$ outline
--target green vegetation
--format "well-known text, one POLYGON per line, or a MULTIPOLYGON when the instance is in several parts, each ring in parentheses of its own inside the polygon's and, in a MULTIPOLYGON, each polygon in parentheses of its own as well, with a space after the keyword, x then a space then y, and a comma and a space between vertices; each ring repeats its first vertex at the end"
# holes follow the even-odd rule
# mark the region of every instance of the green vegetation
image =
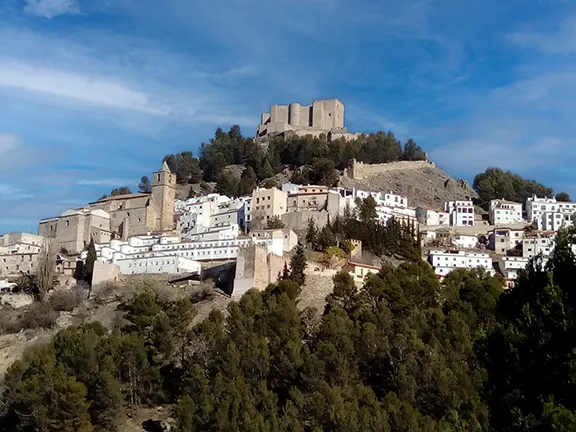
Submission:
POLYGON ((245 195, 253 190, 257 182, 262 182, 280 172, 286 167, 294 169, 301 168, 294 172, 291 181, 301 184, 311 183, 332 186, 338 182, 338 169, 344 169, 353 158, 366 163, 380 163, 401 160, 423 160, 426 155, 416 143, 410 139, 404 145, 390 132, 364 135, 355 140, 347 141, 340 139, 328 142, 325 135, 315 139, 311 136, 282 138, 278 137, 272 139, 266 150, 252 138, 243 137, 239 126, 232 126, 227 133, 219 127, 210 142, 201 144, 198 159, 194 158, 191 151, 166 155, 164 159, 177 177, 178 183, 217 182, 216 190, 231 196, 245 195), (230 165, 241 165, 246 167, 239 182, 233 173, 223 170, 230 165))
POLYGON ((285 225, 282 221, 280 217, 281 216, 272 216, 267 220, 266 225, 266 229, 281 229, 285 227, 285 225))
POLYGON ((138 186, 138 189, 140 193, 151 193, 152 189, 152 187, 149 179, 147 176, 143 176, 138 186))
POLYGON ((562 202, 570 202, 571 200, 571 199, 568 193, 564 192, 559 192, 561 193, 557 193, 555 197, 556 200, 562 202))
POLYGON ((351 239, 361 240, 364 249, 379 256, 390 255, 396 255, 408 259, 417 260, 421 259, 421 252, 418 239, 419 234, 413 224, 391 219, 386 223, 381 222, 377 217, 375 200, 370 196, 365 199, 358 199, 354 214, 349 213, 342 217, 338 216, 333 222, 329 221, 321 230, 317 228, 313 220, 309 219, 306 237, 306 243, 313 251, 326 251, 330 248, 336 246, 347 253, 353 251, 353 246, 350 242, 351 239))
POLYGON ((497 168, 492 167, 487 169, 486 171, 475 176, 473 184, 473 187, 479 195, 480 203, 483 207, 487 208, 491 199, 503 199, 521 203, 525 203, 527 198, 535 194, 541 196, 553 196, 553 190, 533 180, 528 180, 523 178, 517 174, 497 168))
POLYGON ((576 242, 575 226, 559 234, 555 252, 544 269, 537 263, 522 273, 515 288, 503 294, 501 277, 490 277, 481 270, 452 272, 440 283, 427 263, 419 259, 406 262, 398 267, 385 266, 376 274, 369 274, 360 289, 347 272, 334 275, 334 289, 323 312, 297 308, 305 263, 303 246, 299 246, 281 281, 260 292, 252 290, 228 307, 227 316, 213 310, 207 319, 192 327, 195 312, 190 300, 166 301, 149 291, 138 294, 123 307, 128 324, 111 332, 97 323, 62 330, 49 345, 30 351, 8 369, 2 394, 0 429, 6 431, 116 431, 121 410, 132 410, 146 404, 165 404, 173 407, 173 431, 353 431, 413 432, 476 431, 574 431, 576 426, 576 377, 574 373, 576 346, 576 302, 572 283, 576 275, 576 261, 570 245, 576 242))

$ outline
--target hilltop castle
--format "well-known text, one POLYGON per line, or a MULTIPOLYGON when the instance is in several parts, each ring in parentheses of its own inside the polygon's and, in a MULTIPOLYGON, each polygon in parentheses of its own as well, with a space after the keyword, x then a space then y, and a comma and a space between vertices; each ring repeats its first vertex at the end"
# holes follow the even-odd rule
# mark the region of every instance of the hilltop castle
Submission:
POLYGON ((343 138, 348 139, 353 138, 358 134, 349 134, 344 126, 344 104, 337 98, 318 100, 313 101, 312 105, 301 105, 297 103, 293 103, 289 105, 271 105, 270 113, 262 113, 261 123, 257 128, 257 137, 262 139, 278 135, 290 136, 291 134, 301 136, 309 135, 318 136, 325 133, 330 139, 343 138))
POLYGON ((41 220, 39 227, 39 234, 44 237, 54 237, 59 247, 64 248, 70 253, 80 253, 93 238, 96 243, 107 243, 114 236, 126 239, 131 236, 173 231, 174 227, 174 206, 176 191, 176 176, 170 170, 165 161, 160 170, 153 174, 152 193, 139 193, 113 196, 90 203, 85 207, 67 210, 58 217, 41 220))

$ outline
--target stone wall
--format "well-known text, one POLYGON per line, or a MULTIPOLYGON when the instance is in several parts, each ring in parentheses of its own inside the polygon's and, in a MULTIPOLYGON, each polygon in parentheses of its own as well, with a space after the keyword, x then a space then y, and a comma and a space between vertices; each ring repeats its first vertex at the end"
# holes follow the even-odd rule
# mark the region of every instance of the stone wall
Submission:
POLYGON ((400 170, 414 170, 426 168, 435 168, 435 162, 423 161, 402 161, 378 164, 365 164, 354 159, 351 167, 346 170, 346 174, 353 179, 361 179, 369 176, 391 171, 400 170))
POLYGON ((232 297, 233 300, 239 300, 245 292, 253 288, 259 290, 263 290, 271 283, 275 283, 281 274, 285 263, 289 261, 289 257, 283 257, 267 252, 267 246, 252 246, 239 248, 232 297))
POLYGON ((119 278, 120 272, 120 267, 116 264, 108 264, 97 261, 94 262, 94 266, 92 284, 94 286, 101 283, 110 282, 117 282, 119 278))
POLYGON ((309 219, 312 218, 314 221, 316 226, 320 228, 324 227, 326 225, 328 218, 330 214, 325 211, 300 211, 296 212, 292 212, 286 213, 281 216, 282 221, 286 227, 291 228, 297 232, 302 230, 307 229, 309 219))

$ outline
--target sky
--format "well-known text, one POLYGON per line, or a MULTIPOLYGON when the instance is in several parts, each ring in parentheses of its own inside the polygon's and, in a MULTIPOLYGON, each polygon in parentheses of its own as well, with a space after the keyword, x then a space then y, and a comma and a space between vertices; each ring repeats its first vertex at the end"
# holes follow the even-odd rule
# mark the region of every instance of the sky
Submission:
POLYGON ((576 0, 273 0, 0 0, 0 231, 36 231, 39 220, 88 203, 115 187, 127 185, 135 191, 140 177, 158 169, 164 154, 185 150, 197 151, 200 143, 210 140, 217 128, 240 124, 245 135, 253 136, 261 114, 273 103, 310 103, 314 99, 337 97, 346 104, 345 125, 353 132, 391 131, 402 140, 413 138, 437 164, 453 176, 471 180, 490 165, 508 169, 576 196, 576 118, 576 0))

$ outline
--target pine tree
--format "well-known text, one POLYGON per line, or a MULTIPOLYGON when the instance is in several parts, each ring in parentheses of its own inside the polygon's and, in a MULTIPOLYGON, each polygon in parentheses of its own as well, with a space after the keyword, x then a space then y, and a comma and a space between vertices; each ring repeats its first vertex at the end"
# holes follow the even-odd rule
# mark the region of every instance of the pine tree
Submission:
POLYGON ((295 253, 291 259, 290 264, 291 271, 290 275, 290 279, 297 283, 301 286, 303 286, 305 282, 305 276, 304 272, 307 265, 307 261, 304 248, 302 244, 298 243, 295 253))
POLYGON ((306 236, 306 242, 309 247, 314 250, 316 250, 318 246, 318 230, 314 221, 312 218, 309 218, 306 236))
POLYGON ((151 184, 149 179, 147 176, 143 176, 138 186, 138 188, 139 192, 144 193, 150 193, 151 191, 151 184))
POLYGON ((82 279, 91 286, 93 276, 94 264, 97 259, 97 253, 95 247, 94 240, 95 239, 91 238, 85 263, 83 267, 82 275, 82 279))

